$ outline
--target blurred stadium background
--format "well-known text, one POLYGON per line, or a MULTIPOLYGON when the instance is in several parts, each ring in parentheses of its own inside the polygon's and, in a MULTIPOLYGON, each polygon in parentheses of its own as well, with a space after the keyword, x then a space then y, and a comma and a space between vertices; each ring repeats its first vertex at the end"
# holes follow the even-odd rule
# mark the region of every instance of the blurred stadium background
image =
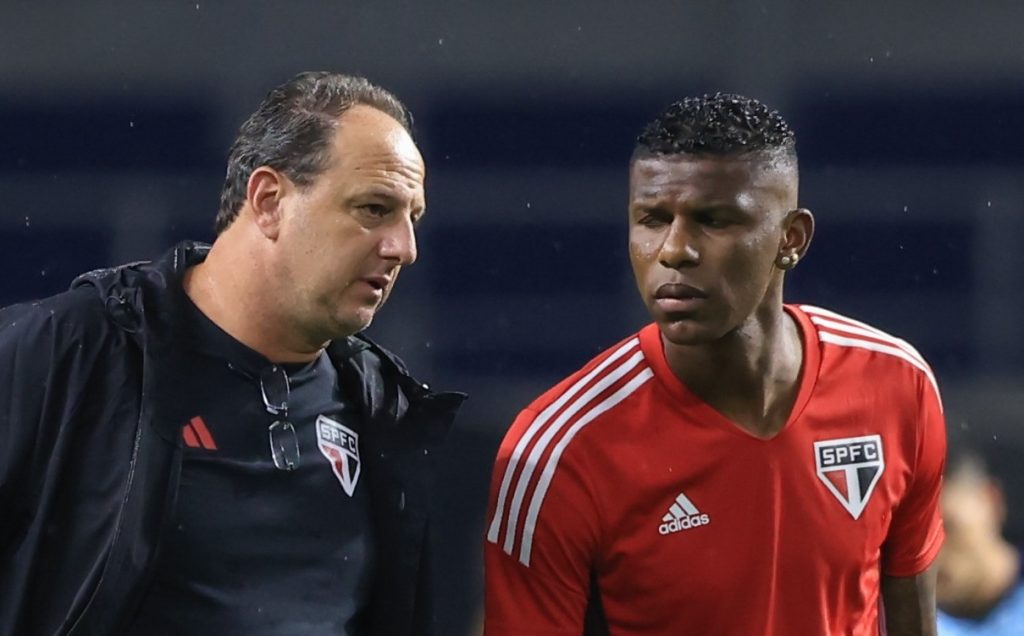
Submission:
MULTIPOLYGON (((807 261, 790 277, 789 300, 825 305, 910 339, 932 361, 943 389, 953 444, 967 440, 986 451, 1010 492, 1023 493, 1024 407, 1024 178, 1024 4, 1008 0, 967 4, 950 0, 906 2, 586 2, 352 1, 30 2, 8 0, 0 9, 0 304, 58 292, 83 269, 157 256, 180 238, 210 239, 227 148, 236 129, 269 88, 301 70, 329 69, 363 74, 396 92, 411 108, 428 167, 428 218, 421 230, 421 260, 403 276, 396 294, 370 332, 402 355, 423 379, 473 394, 445 458, 438 529, 445 572, 440 582, 445 633, 464 633, 478 604, 478 553, 490 463, 501 435, 523 403, 601 350, 644 324, 646 315, 633 287, 625 250, 626 167, 633 139, 644 122, 677 97, 719 90, 752 94, 782 111, 798 133, 804 204, 817 213, 819 229, 807 261)), ((1010 538, 1024 540, 1024 507, 1011 505, 1010 538)))

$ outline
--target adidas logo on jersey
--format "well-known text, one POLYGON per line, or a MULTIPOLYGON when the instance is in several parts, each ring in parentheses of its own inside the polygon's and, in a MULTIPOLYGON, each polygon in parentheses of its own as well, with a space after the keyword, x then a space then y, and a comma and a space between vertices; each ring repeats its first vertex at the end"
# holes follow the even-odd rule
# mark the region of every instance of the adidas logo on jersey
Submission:
POLYGON ((692 502, 681 492, 676 498, 675 502, 670 506, 669 511, 662 519, 663 523, 659 525, 658 530, 661 535, 666 535, 710 524, 710 515, 702 514, 692 502))

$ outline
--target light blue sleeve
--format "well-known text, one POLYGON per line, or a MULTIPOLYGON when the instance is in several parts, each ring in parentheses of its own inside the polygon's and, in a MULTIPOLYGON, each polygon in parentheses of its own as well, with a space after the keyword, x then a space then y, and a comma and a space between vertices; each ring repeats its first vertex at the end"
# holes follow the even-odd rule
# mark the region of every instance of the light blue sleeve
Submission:
POLYGON ((1024 636, 1024 583, 1020 583, 1009 596, 1002 601, 989 615, 982 620, 973 620, 956 618, 938 611, 938 636, 1024 636))

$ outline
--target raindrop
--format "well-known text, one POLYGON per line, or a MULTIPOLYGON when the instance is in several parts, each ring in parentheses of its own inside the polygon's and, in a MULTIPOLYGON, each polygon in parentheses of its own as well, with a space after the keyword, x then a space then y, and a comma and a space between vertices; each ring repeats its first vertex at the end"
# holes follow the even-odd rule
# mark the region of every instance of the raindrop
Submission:
POLYGON ((903 211, 906 212, 908 212, 909 205, 904 205, 903 207, 903 211))
POLYGON ((132 128, 134 128, 134 122, 132 121, 129 122, 129 127, 132 128))
POLYGON ((987 207, 991 207, 992 206, 992 202, 991 201, 987 201, 987 207))
POLYGON ((30 227, 30 219, 27 215, 25 218, 25 225, 26 227, 30 227))
POLYGON ((40 272, 40 274, 43 278, 44 277, 47 275, 47 271, 46 269, 42 269, 40 272))
POLYGON ((873 56, 869 56, 869 62, 872 63, 875 61, 873 56))
POLYGON ((531 202, 526 202, 526 208, 531 208, 531 202))
POLYGON ((444 44, 444 38, 439 38, 438 41, 438 45, 440 46, 444 44))

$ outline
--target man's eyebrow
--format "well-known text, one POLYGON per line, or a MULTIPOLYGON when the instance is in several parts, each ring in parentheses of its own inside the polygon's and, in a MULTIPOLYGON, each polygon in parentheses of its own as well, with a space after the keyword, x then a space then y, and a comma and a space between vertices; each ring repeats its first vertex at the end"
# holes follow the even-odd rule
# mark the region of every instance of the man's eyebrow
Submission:
MULTIPOLYGON (((722 211, 723 212, 745 212, 744 208, 736 203, 732 203, 717 201, 713 201, 706 204, 698 202, 685 206, 692 210, 706 212, 722 211)), ((660 198, 653 198, 635 197, 630 204, 630 208, 639 208, 651 210, 659 209, 668 210, 674 207, 671 202, 660 198)))
POLYGON ((352 198, 361 198, 359 197, 371 198, 386 199, 392 201, 396 201, 400 199, 400 197, 387 190, 372 189, 368 189, 357 193, 352 198))
POLYGON ((747 211, 740 206, 734 204, 720 203, 712 203, 707 205, 697 205, 693 206, 694 211, 707 212, 727 212, 744 213, 747 211))

